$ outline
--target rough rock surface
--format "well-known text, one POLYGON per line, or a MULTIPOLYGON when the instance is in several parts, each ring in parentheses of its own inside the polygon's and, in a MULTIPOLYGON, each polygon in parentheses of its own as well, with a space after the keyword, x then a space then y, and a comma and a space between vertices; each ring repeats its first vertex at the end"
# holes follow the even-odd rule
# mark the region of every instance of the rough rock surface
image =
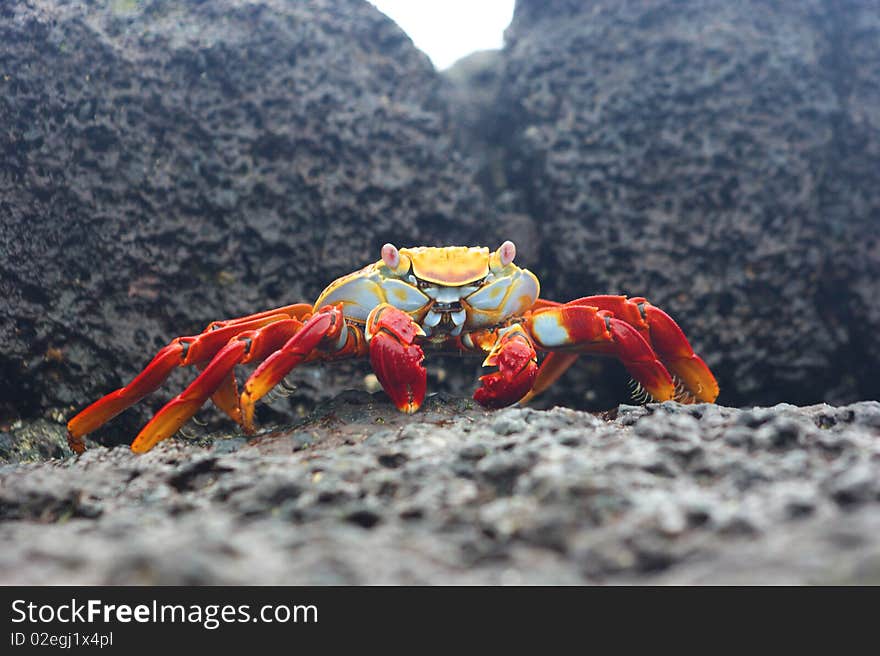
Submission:
MULTIPOLYGON (((519 0, 505 51, 470 59, 443 81, 402 32, 365 1, 219 0, 215 2, 24 0, 0 7, 0 373, 0 583, 880 583, 880 403, 752 408, 659 404, 594 415, 571 409, 512 409, 489 413, 458 397, 434 396, 417 416, 402 416, 382 396, 339 392, 367 372, 356 366, 304 368, 292 399, 260 404, 261 424, 273 426, 249 441, 213 423, 195 439, 174 438, 143 457, 97 445, 76 459, 66 447, 63 424, 74 409, 127 381, 171 337, 198 331, 209 321, 312 298, 330 280, 376 258, 380 244, 498 243, 509 236, 520 244, 519 261, 538 272, 548 298, 619 292, 647 296, 674 314, 718 376, 727 405, 836 402, 880 397, 880 275, 880 59, 880 16, 870 2, 811 0, 799 3, 519 0)), ((623 368, 594 362, 575 368, 537 403, 608 409, 626 395, 623 368)), ((117 418, 94 436, 104 444, 127 444, 150 412, 185 382, 177 371, 163 392, 117 418)), ((471 386, 474 367, 431 359, 431 389, 471 386)))
MULTIPOLYGON (((505 208, 531 217, 539 236, 527 248, 540 249, 538 271, 547 297, 563 300, 594 293, 624 293, 647 297, 675 316, 721 380, 721 401, 729 405, 839 403, 880 397, 880 311, 876 302, 880 272, 880 49, 880 13, 875 2, 818 0, 797 3, 739 2, 642 2, 638 0, 519 0, 501 59, 474 60, 448 76, 464 88, 462 141, 483 149, 484 185, 505 208), (483 100, 473 87, 500 89, 494 102, 483 100), (484 112, 474 116, 474 101, 484 112)), ((619 398, 623 383, 618 367, 575 369, 549 398, 571 406, 608 408, 619 398)))
MULTIPOLYGON (((367 2, 350 0, 173 2, 158 0, 87 3, 58 0, 28 0, 0 5, 0 194, 0 421, 32 417, 60 408, 70 411, 127 382, 171 337, 201 331, 208 322, 315 298, 332 279, 377 259, 382 242, 443 244, 475 242, 474 226, 491 215, 465 161, 452 146, 447 119, 436 93, 441 84, 429 61, 399 28, 367 2)), ((352 385, 351 371, 336 377, 322 370, 301 380, 300 397, 311 400, 333 394, 336 379, 352 385)), ((133 411, 125 421, 130 430, 147 415, 133 411)))
POLYGON ((175 584, 249 583, 330 584, 397 583, 880 583, 880 402, 866 402, 844 407, 782 405, 744 410, 708 405, 624 406, 604 417, 567 409, 482 411, 467 400, 435 395, 419 415, 403 417, 382 397, 351 391, 324 405, 300 425, 268 429, 253 440, 220 436, 195 443, 172 438, 142 457, 122 448, 93 448, 84 455, 35 464, 7 464, 0 469, 0 583, 152 583, 175 584))
MULTIPOLYGON (((380 243, 496 243, 509 236, 520 242, 520 261, 540 274, 545 295, 563 299, 590 293, 642 293, 672 313, 716 372, 726 404, 847 402, 880 396, 880 306, 875 302, 880 276, 880 116, 878 112, 880 15, 870 3, 820 0, 776 5, 760 2, 646 3, 614 0, 519 1, 505 51, 474 56, 441 79, 398 27, 365 2, 221 0, 209 3, 25 0, 0 8, 0 173, 0 429, 16 420, 67 413, 130 379, 155 351, 174 336, 198 331, 209 321, 314 297, 325 283, 375 258, 380 243)), ((623 368, 594 362, 578 366, 538 404, 605 409, 627 397, 623 368)), ((299 373, 292 407, 303 411, 363 378, 365 367, 345 366, 299 373)), ((446 379, 432 368, 431 388, 465 392, 474 367, 442 366, 446 379)), ((159 397, 119 420, 131 431, 162 401, 159 397)))

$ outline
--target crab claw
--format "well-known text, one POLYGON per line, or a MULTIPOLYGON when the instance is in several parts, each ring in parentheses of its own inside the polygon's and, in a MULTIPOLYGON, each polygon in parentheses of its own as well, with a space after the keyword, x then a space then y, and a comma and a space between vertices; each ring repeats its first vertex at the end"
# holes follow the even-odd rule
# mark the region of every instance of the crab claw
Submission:
POLYGON ((498 366, 498 371, 480 377, 481 385, 474 394, 474 399, 486 408, 498 408, 510 405, 519 401, 531 390, 537 371, 537 357, 534 347, 521 326, 515 325, 506 330, 492 348, 482 366, 498 366))
POLYGON ((370 348, 370 358, 373 369, 379 381, 398 409, 406 413, 413 413, 418 410, 424 400, 426 389, 426 369, 421 365, 424 355, 421 347, 415 343, 416 336, 425 336, 425 332, 411 317, 402 311, 388 304, 382 304, 373 309, 367 319, 366 332, 370 348))

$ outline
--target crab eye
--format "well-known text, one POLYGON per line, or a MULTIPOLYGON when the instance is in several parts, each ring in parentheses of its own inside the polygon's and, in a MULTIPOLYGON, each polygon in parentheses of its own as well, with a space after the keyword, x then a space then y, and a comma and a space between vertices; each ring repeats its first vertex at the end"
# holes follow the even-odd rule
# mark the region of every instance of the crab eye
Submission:
POLYGON ((516 249, 515 245, 511 240, 507 240, 499 247, 498 252, 502 266, 507 266, 514 260, 516 253, 516 249))
POLYGON ((400 265, 400 255, 398 250, 392 243, 385 243, 381 250, 381 257, 385 265, 395 271, 400 265))
POLYGON ((506 240, 491 256, 489 262, 489 267, 492 272, 499 273, 514 261, 516 253, 516 247, 512 241, 506 240))

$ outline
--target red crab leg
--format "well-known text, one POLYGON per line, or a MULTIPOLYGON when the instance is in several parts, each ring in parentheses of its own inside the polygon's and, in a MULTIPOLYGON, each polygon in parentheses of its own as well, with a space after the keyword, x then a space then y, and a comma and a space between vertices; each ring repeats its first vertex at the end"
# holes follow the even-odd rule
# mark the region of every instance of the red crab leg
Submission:
MULTIPOLYGON (((212 322, 203 332, 207 333, 224 327, 238 325, 276 316, 282 313, 290 317, 303 321, 309 318, 312 312, 312 304, 299 303, 239 318, 212 322)), ((241 424, 238 387, 234 372, 230 372, 224 381, 220 385, 211 398, 214 404, 230 417, 236 423, 241 424)), ((207 363, 202 363, 201 368, 202 370, 207 363)))
POLYGON ((212 323, 200 335, 176 338, 160 350, 144 370, 127 385, 101 398, 80 412, 68 422, 68 443, 74 452, 81 453, 86 449, 82 438, 102 425, 161 386, 172 370, 179 366, 185 366, 207 362, 235 335, 247 330, 251 330, 304 313, 308 305, 298 304, 237 319, 212 323))
MULTIPOLYGON (((615 318, 621 319, 638 330, 641 335, 651 345, 666 368, 683 383, 686 392, 677 396, 680 401, 693 401, 712 402, 718 397, 719 389, 716 380, 703 360, 696 355, 680 328, 670 316, 641 297, 629 299, 624 296, 601 295, 579 298, 564 305, 586 305, 613 312, 615 318)), ((578 359, 570 353, 550 353, 542 363, 533 390, 523 401, 527 401, 542 392, 552 384, 578 359)))
POLYGON ((678 324, 666 313, 648 302, 643 298, 634 298, 629 301, 636 305, 649 327, 651 343, 665 365, 683 384, 696 401, 713 403, 719 394, 719 386, 714 376, 706 364, 694 351, 678 324))
POLYGON ((367 318, 366 333, 369 342, 370 358, 373 369, 379 381, 398 409, 406 413, 412 413, 418 410, 424 399, 426 391, 426 370, 421 364, 424 357, 421 347, 415 343, 416 337, 426 335, 421 327, 407 314, 388 304, 382 304, 373 309, 367 318))
POLYGON ((282 347, 274 352, 259 365, 245 384, 240 399, 242 425, 245 432, 253 432, 253 416, 256 402, 282 381, 291 370, 309 357, 322 342, 329 342, 343 337, 349 343, 348 334, 341 334, 345 326, 341 305, 335 306, 326 306, 309 319, 296 334, 291 337, 282 347))
MULTIPOLYGON (((211 398, 215 405, 228 415, 232 420, 239 424, 242 424, 238 387, 234 372, 230 372, 214 393, 211 398)), ((301 321, 310 315, 312 306, 307 304, 300 304, 283 308, 288 311, 301 321)), ((210 325, 221 327, 240 320, 233 320, 229 322, 216 322, 210 325)), ((282 346, 283 342, 271 350, 275 351, 282 346)), ((205 362, 200 368, 204 369, 205 362)))
MULTIPOLYGON (((518 323, 497 331, 496 340, 482 366, 498 366, 498 371, 480 377, 481 385, 474 393, 474 399, 485 407, 494 408, 504 407, 515 403, 524 397, 532 387, 537 371, 537 355, 533 345, 524 328, 518 323)), ((478 336, 477 341, 482 341, 478 336)))
POLYGON ((242 317, 227 320, 213 321, 202 333, 207 333, 224 327, 246 323, 256 320, 269 318, 281 315, 290 318, 295 318, 303 321, 311 315, 313 309, 311 304, 305 303, 298 303, 242 317))
POLYGON ((529 309, 533 311, 544 308, 549 307, 557 307, 563 304, 563 303, 542 298, 538 298, 534 303, 529 309))
MULTIPOLYGON (((634 327, 623 321, 614 317, 611 312, 600 310, 594 306, 565 304, 560 306, 541 309, 529 314, 525 320, 526 326, 537 345, 549 351, 562 350, 568 353, 589 353, 615 356, 622 362, 629 372, 647 391, 655 400, 670 400, 674 397, 675 387, 672 378, 651 347, 634 327)), ((545 379, 541 383, 546 383, 546 378, 559 376, 570 363, 564 358, 554 358, 545 379)))
MULTIPOLYGON (((261 359, 279 348, 304 328, 304 324, 294 318, 274 322, 260 329, 239 333, 217 352, 195 380, 180 394, 167 403, 142 429, 131 445, 132 452, 142 453, 151 449, 157 443, 176 433, 184 423, 194 415, 209 397, 213 395, 232 378, 234 385, 233 368, 238 364, 261 359)), ((226 412, 235 418, 234 413, 226 412)))

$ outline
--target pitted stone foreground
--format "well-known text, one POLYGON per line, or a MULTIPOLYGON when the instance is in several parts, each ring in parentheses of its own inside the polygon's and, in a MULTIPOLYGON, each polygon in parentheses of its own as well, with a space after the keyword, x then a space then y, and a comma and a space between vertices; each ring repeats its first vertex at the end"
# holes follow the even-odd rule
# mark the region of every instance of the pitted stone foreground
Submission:
POLYGON ((255 440, 217 435, 202 441, 169 440, 144 456, 96 446, 81 457, 0 467, 0 583, 314 584, 419 583, 880 583, 880 402, 799 408, 785 405, 744 410, 708 405, 623 406, 603 417, 556 407, 550 411, 516 408, 487 413, 468 400, 434 396, 417 416, 401 416, 384 397, 350 392, 324 405, 299 426, 264 430, 255 440))

